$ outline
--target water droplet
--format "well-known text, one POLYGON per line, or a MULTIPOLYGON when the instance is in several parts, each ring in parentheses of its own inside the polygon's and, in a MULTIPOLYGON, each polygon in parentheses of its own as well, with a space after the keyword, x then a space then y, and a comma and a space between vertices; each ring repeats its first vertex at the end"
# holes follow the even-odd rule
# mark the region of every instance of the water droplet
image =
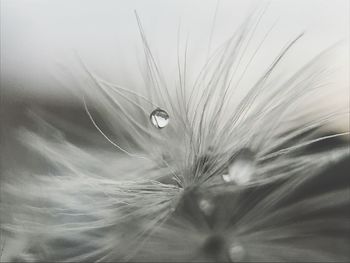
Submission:
POLYGON ((243 185, 249 183, 252 179, 253 175, 255 171, 255 161, 254 154, 249 150, 242 150, 231 162, 228 166, 228 172, 227 174, 223 174, 222 177, 225 182, 232 182, 237 184, 238 185, 243 185))
POLYGON ((167 112, 159 108, 157 108, 150 114, 150 118, 151 122, 156 128, 161 129, 167 126, 169 122, 169 116, 167 112))
POLYGON ((205 198, 201 198, 199 201, 198 205, 201 210, 204 214, 208 216, 211 215, 214 210, 214 204, 209 200, 205 198))
POLYGON ((239 244, 235 242, 235 243, 231 244, 233 245, 229 248, 229 256, 232 262, 241 262, 243 259, 245 255, 245 251, 243 247, 239 244))

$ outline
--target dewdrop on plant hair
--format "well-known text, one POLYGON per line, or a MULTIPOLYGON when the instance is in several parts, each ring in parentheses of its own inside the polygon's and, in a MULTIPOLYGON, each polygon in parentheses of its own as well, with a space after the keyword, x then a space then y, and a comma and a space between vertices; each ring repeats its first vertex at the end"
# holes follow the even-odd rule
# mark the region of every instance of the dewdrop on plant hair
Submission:
POLYGON ((150 115, 150 119, 152 123, 156 128, 161 129, 167 126, 169 122, 169 116, 167 112, 159 108, 158 108, 153 111, 152 111, 150 115))

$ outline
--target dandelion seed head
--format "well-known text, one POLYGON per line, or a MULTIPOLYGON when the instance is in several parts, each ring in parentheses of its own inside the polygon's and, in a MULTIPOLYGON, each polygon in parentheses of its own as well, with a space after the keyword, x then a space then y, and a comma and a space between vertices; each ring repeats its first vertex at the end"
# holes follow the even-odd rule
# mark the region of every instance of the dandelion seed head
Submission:
MULTIPOLYGON (((83 106, 97 133, 113 147, 113 152, 91 151, 78 146, 60 135, 54 140, 45 133, 20 130, 18 138, 54 166, 53 175, 34 175, 22 172, 7 182, 2 203, 2 229, 6 237, 4 260, 51 261, 101 261, 161 261, 170 260, 187 262, 192 260, 267 261, 293 260, 308 261, 347 260, 346 229, 347 216, 340 212, 349 205, 348 193, 344 186, 325 183, 335 179, 320 175, 326 167, 349 156, 348 148, 340 147, 317 153, 301 152, 307 147, 316 143, 350 134, 346 132, 322 136, 315 135, 324 124, 342 114, 337 110, 316 116, 311 120, 300 122, 307 113, 299 108, 301 102, 320 90, 325 70, 321 65, 334 47, 326 50, 291 75, 279 76, 275 71, 297 45, 302 45, 304 33, 291 37, 272 60, 263 75, 250 86, 245 86, 242 82, 264 43, 273 31, 273 25, 258 41, 253 39, 266 10, 262 8, 252 13, 237 31, 218 47, 209 52, 208 57, 194 81, 188 82, 188 42, 182 47, 179 42, 176 81, 165 79, 142 23, 142 17, 135 13, 145 57, 144 66, 145 92, 106 81, 79 57, 81 67, 85 80, 83 106), (103 128, 92 108, 94 101, 99 103, 101 113, 111 127, 110 134, 103 128), (331 249, 327 247, 329 243, 337 244, 331 249), (316 185, 323 190, 317 192, 316 185), (341 230, 346 234, 339 237, 341 230)), ((38 118, 39 125, 51 127, 45 120, 38 118)))

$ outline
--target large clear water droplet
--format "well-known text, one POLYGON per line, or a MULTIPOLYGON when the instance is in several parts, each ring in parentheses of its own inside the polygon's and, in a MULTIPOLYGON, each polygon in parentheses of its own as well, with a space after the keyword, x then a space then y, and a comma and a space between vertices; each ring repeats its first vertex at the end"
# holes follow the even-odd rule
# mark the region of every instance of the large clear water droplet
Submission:
POLYGON ((243 185, 248 183, 251 181, 255 171, 256 167, 254 154, 249 150, 245 149, 240 152, 237 156, 235 156, 228 166, 228 168, 227 173, 222 175, 223 180, 226 182, 232 182, 237 184, 238 185, 243 185))
POLYGON ((156 128, 161 129, 167 126, 169 122, 169 116, 167 112, 159 108, 158 108, 151 112, 150 117, 151 122, 156 128))
POLYGON ((245 250, 244 250, 243 246, 236 242, 234 242, 230 247, 228 253, 229 251, 229 256, 231 260, 231 262, 241 262, 244 258, 245 254, 245 250))

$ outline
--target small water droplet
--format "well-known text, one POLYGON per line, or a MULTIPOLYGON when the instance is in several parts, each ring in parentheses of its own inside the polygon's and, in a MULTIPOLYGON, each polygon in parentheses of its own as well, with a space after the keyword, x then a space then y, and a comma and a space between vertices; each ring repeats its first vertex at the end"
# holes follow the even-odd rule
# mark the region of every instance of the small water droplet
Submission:
POLYGON ((212 201, 205 198, 201 198, 199 201, 198 205, 200 209, 201 209, 204 214, 208 216, 211 215, 214 210, 214 204, 211 202, 212 201))
POLYGON ((240 244, 235 242, 236 243, 233 243, 229 249, 229 256, 232 262, 241 262, 243 259, 245 255, 245 249, 240 244))
POLYGON ((231 162, 228 166, 228 173, 222 175, 222 179, 226 182, 232 182, 237 184, 238 185, 243 185, 249 183, 252 179, 253 175, 255 171, 255 161, 254 154, 249 150, 242 150, 231 162))
POLYGON ((156 128, 161 129, 167 126, 169 122, 169 116, 167 112, 159 108, 158 108, 151 112, 150 117, 151 122, 156 128))

